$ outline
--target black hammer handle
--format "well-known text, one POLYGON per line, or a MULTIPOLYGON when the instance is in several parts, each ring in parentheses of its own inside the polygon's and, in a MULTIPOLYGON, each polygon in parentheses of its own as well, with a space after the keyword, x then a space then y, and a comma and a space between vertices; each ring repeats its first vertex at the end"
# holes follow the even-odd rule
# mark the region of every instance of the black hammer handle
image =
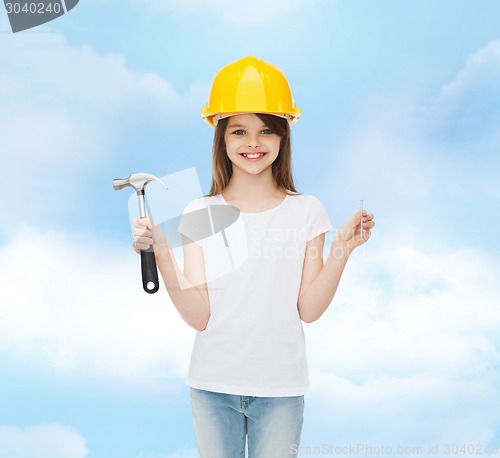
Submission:
POLYGON ((156 293, 158 291, 159 287, 158 275, 154 252, 151 247, 149 250, 143 251, 141 249, 141 262, 142 278, 143 288, 147 293, 152 294, 156 293))

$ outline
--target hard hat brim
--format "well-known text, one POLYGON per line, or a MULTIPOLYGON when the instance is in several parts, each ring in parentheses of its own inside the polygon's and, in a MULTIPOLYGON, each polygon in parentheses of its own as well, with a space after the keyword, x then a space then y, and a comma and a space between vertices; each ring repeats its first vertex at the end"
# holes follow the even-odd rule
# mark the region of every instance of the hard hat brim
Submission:
POLYGON ((205 122, 213 127, 216 127, 220 119, 243 114, 267 114, 276 116, 281 117, 287 119, 290 126, 294 125, 299 119, 301 114, 301 108, 295 108, 296 112, 294 114, 284 113, 255 112, 245 112, 223 113, 215 113, 217 114, 210 113, 206 113, 206 109, 201 109, 201 117, 205 122))

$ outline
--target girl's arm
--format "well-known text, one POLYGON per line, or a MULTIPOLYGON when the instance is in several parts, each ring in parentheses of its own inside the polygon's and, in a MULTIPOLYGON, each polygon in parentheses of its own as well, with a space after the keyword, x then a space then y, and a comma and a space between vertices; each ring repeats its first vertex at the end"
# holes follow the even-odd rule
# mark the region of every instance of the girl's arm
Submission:
POLYGON ((203 249, 183 235, 184 273, 178 267, 173 251, 161 229, 152 223, 148 218, 133 220, 134 247, 138 253, 140 249, 146 249, 153 245, 156 261, 169 295, 180 315, 188 325, 201 332, 206 328, 210 314, 209 299, 205 276, 203 249))
POLYGON ((157 264, 168 292, 171 299, 184 321, 196 330, 201 332, 206 328, 210 315, 209 299, 205 276, 203 249, 184 236, 183 237, 184 273, 180 271, 171 248, 161 251, 156 258, 157 264))
POLYGON ((323 251, 325 234, 320 235, 307 243, 301 284, 299 292, 298 305, 299 315, 304 322, 310 323, 320 318, 332 301, 339 284, 343 271, 350 255, 354 249, 369 240, 371 230, 374 226, 373 215, 363 212, 363 224, 362 237, 360 237, 360 215, 358 211, 337 233, 332 243, 328 257, 323 266, 323 251))

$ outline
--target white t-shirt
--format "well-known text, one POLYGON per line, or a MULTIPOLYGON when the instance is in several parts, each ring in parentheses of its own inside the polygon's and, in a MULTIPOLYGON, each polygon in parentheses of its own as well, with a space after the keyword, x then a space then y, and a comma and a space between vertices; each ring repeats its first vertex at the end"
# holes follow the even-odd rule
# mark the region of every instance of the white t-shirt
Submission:
POLYGON ((246 213, 229 206, 221 194, 194 200, 185 208, 178 230, 203 248, 210 307, 210 316, 206 329, 196 333, 188 375, 188 384, 194 388, 230 394, 267 397, 303 395, 309 388, 309 381, 304 334, 297 306, 306 245, 308 241, 332 228, 326 209, 315 196, 288 194, 278 206, 263 212, 246 213), (220 221, 219 214, 224 214, 223 223, 233 223, 226 227, 220 221), (197 218, 185 218, 187 214, 194 215, 197 209, 197 218))

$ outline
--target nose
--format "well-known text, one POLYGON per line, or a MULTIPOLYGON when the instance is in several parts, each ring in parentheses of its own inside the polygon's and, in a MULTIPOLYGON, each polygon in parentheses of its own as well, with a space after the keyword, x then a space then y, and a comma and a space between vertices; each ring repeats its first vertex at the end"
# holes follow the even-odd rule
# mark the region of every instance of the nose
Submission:
POLYGON ((247 146, 251 148, 256 148, 260 146, 260 142, 257 134, 249 134, 247 138, 247 146))

